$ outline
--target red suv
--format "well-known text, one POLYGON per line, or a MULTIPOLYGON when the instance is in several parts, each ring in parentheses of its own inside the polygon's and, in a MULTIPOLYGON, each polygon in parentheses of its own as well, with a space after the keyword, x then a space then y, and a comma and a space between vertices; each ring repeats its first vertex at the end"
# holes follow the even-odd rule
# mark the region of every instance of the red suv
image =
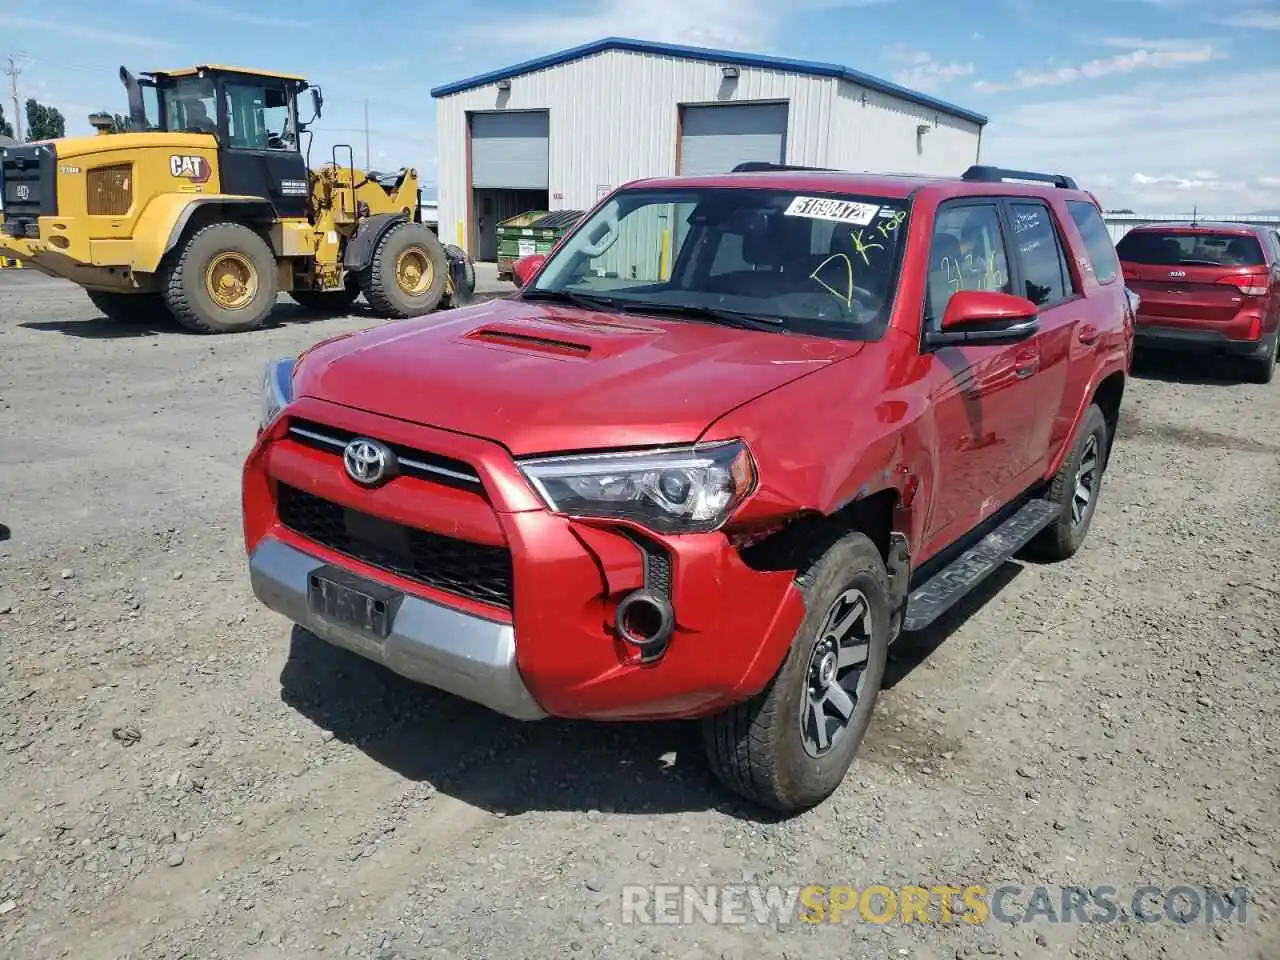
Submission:
POLYGON ((1014 554, 1062 560, 1078 550, 1094 516, 1132 354, 1134 316, 1096 200, 1068 178, 975 167, 958 178, 887 176, 756 166, 728 175, 645 180, 617 189, 580 221, 547 258, 521 263, 519 293, 443 316, 396 322, 328 340, 267 368, 260 433, 243 469, 244 534, 253 589, 263 603, 321 637, 408 676, 519 719, 700 720, 711 765, 728 787, 784 812, 819 804, 844 778, 869 723, 893 639, 928 625, 1014 554))
POLYGON ((1127 285, 1142 299, 1137 312, 1137 344, 1143 347, 1233 354, 1243 358, 1251 380, 1265 384, 1273 378, 1280 338, 1280 239, 1275 230, 1245 223, 1151 223, 1133 228, 1116 244, 1127 285))

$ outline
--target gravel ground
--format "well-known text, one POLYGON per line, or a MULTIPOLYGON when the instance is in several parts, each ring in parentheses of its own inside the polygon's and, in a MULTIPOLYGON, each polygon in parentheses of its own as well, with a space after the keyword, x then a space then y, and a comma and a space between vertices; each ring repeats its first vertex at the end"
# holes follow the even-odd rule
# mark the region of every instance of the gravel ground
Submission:
POLYGON ((1280 388, 1238 384, 1229 365, 1146 363, 1126 396, 1118 445, 1087 547, 1071 562, 1050 567, 1007 565, 982 594, 928 633, 902 640, 862 758, 832 801, 790 822, 764 819, 714 786, 686 725, 518 724, 407 682, 295 631, 255 602, 248 586, 239 525, 239 467, 253 435, 261 363, 372 320, 359 316, 306 323, 285 308, 281 324, 252 335, 206 338, 107 324, 75 288, 31 274, 0 274, 0 522, 13 528, 0 559, 0 954, 14 958, 580 957, 773 958, 1274 958, 1278 956, 1280 644, 1280 388), (1041 886, 1113 887, 1123 909, 1113 922, 875 924, 869 921, 651 925, 623 923, 621 887, 631 884, 736 884, 1041 886), (1129 896, 1142 885, 1246 890, 1245 920, 1142 923, 1128 913, 1129 896))

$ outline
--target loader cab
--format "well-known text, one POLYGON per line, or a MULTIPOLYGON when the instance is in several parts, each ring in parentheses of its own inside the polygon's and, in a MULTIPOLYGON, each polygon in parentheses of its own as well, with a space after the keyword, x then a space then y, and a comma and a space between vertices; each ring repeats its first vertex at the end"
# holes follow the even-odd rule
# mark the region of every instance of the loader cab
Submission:
POLYGON ((221 192, 270 199, 279 218, 307 217, 309 207, 309 181, 301 134, 314 116, 299 124, 298 98, 303 91, 312 89, 312 110, 318 117, 319 93, 300 76, 216 66, 200 66, 178 70, 149 72, 139 81, 149 127, 154 108, 157 129, 173 132, 206 133, 217 138, 221 192))

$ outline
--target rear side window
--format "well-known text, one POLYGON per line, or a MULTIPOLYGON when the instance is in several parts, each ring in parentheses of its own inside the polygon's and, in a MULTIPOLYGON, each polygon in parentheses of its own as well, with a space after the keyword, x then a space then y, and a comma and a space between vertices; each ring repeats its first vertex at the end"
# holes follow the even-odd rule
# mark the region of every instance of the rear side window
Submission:
POLYGON ((1010 204, 1013 226, 1014 244, 1021 263, 1026 298, 1041 307, 1051 307, 1073 296, 1075 292, 1073 282, 1051 212, 1044 204, 1032 202, 1019 202, 1010 204))
POLYGON ((1066 205, 1084 241, 1088 258, 1097 281, 1101 284, 1112 283, 1120 273, 1119 260, 1116 249, 1100 213, 1095 205, 1081 201, 1068 201, 1066 205))
POLYGON ((1134 229, 1125 235, 1116 246, 1122 260, 1133 263, 1162 266, 1202 266, 1219 267, 1258 266, 1266 264, 1262 248, 1256 236, 1205 231, 1134 229))

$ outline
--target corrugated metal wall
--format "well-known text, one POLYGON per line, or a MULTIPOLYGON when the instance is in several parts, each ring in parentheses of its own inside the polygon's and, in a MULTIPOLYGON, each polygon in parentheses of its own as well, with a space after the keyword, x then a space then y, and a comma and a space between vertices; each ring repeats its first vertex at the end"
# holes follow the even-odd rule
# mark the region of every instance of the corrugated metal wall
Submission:
POLYGON ((827 163, 842 170, 959 175, 969 166, 979 161, 979 128, 977 124, 840 80, 830 134, 830 153, 827 163), (919 136, 916 128, 924 123, 930 127, 929 132, 919 136))
POLYGON ((441 235, 453 242, 467 243, 467 202, 466 117, 467 111, 548 109, 550 113, 550 209, 590 209, 605 192, 629 180, 675 174, 679 104, 788 100, 787 162, 802 165, 958 173, 977 159, 977 126, 868 90, 864 105, 861 91, 848 82, 744 66, 737 81, 726 81, 718 64, 614 50, 511 79, 508 92, 489 85, 437 100, 437 177, 441 235), (916 124, 924 122, 939 125, 925 137, 923 154, 916 154, 916 124), (846 89, 837 101, 837 85, 846 89))

